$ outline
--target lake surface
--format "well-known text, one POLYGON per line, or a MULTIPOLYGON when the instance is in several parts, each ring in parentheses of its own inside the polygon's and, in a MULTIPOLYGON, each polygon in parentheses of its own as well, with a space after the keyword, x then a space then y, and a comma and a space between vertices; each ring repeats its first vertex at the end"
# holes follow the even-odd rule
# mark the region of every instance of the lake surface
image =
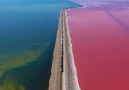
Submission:
POLYGON ((54 47, 55 42, 59 16, 60 12, 60 9, 63 7, 75 6, 77 4, 70 2, 66 0, 52 0, 54 1, 46 0, 43 1, 39 0, 0 0, 0 90, 48 90, 48 86, 50 75, 52 59, 52 55, 54 47))
POLYGON ((129 90, 129 17, 128 19, 129 13, 129 2, 96 2, 88 1, 90 2, 85 1, 80 3, 80 1, 77 2, 84 6, 82 7, 74 8, 66 10, 68 23, 67 23, 71 38, 73 52, 75 64, 76 66, 78 79, 81 90, 129 90))

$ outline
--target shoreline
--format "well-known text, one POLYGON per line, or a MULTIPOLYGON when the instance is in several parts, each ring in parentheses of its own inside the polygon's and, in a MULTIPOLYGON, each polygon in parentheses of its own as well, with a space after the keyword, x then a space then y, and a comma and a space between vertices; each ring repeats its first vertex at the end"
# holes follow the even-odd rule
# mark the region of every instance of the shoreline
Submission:
POLYGON ((56 40, 53 56, 53 58, 51 72, 51 76, 49 82, 49 90, 81 90, 79 86, 77 75, 77 71, 75 66, 73 54, 72 49, 72 45, 70 36, 70 32, 69 31, 67 19, 68 19, 66 15, 67 15, 66 11, 65 10, 67 9, 62 9, 60 14, 58 27, 56 40))
POLYGON ((61 80, 60 82, 61 78, 61 39, 62 25, 62 11, 61 11, 59 19, 59 21, 57 33, 55 47, 54 48, 53 57, 51 71, 51 75, 49 81, 49 90, 60 90, 61 86, 60 87, 61 80))
MULTIPOLYGON (((68 63, 67 62, 68 65, 68 76, 69 86, 69 90, 81 90, 79 85, 77 75, 77 71, 74 60, 73 52, 72 48, 72 44, 69 30, 68 22, 67 11, 66 13, 67 8, 66 10, 65 8, 64 13, 65 17, 64 15, 65 27, 66 27, 65 31, 66 35, 65 33, 66 37, 66 47, 67 53, 66 51, 67 55, 68 59, 67 57, 68 63)), ((78 8, 77 6, 76 8, 78 8)))

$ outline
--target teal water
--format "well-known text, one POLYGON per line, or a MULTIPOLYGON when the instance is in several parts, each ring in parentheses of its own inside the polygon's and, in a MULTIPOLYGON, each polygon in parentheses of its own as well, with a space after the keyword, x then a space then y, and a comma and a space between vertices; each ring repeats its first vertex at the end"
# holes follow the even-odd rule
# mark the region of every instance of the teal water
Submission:
POLYGON ((48 86, 50 75, 51 66, 52 60, 52 55, 54 47, 56 36, 60 11, 61 8, 64 7, 74 6, 77 5, 69 1, 63 0, 0 0, 0 90, 48 90, 48 86))

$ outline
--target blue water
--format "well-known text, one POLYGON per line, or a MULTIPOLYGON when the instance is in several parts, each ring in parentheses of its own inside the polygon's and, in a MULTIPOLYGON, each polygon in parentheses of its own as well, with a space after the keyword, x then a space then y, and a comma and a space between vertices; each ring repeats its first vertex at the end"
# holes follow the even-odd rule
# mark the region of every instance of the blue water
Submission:
POLYGON ((48 90, 48 86, 50 75, 52 59, 52 55, 55 43, 56 35, 58 24, 59 16, 61 8, 64 7, 75 6, 76 4, 66 0, 0 0, 0 90, 48 90))

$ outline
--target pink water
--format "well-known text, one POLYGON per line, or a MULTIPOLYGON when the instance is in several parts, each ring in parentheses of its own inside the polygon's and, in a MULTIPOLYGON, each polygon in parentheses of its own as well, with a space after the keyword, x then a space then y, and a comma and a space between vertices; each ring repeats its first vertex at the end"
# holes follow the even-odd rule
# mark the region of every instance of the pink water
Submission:
POLYGON ((89 7, 87 8, 82 8, 67 10, 68 24, 72 42, 73 53, 74 55, 75 63, 77 70, 77 74, 79 82, 80 88, 83 90, 129 90, 129 8, 124 8, 122 7, 118 8, 102 7, 98 8, 94 7, 89 7))

